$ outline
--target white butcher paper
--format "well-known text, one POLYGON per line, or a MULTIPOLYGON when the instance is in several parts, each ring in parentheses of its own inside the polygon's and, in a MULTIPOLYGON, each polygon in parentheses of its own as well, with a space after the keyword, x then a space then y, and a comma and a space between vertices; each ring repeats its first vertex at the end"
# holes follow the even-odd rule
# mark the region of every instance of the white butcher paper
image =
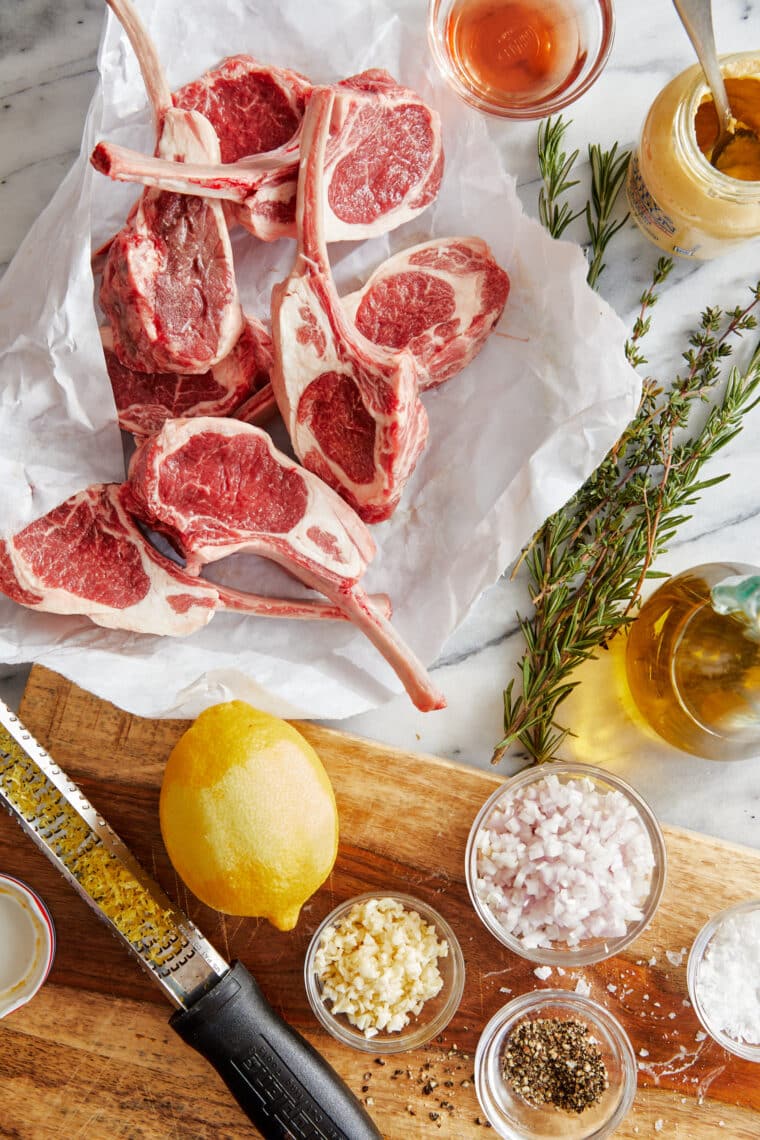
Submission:
MULTIPOLYGON (((227 55, 242 52, 303 72, 314 82, 330 82, 370 67, 385 68, 439 109, 443 120, 446 168, 440 196, 430 209, 386 238, 330 246, 339 290, 354 290, 389 253, 436 236, 477 234, 486 240, 511 277, 511 294, 497 333, 466 371, 424 398, 430 421, 430 439, 393 518, 373 530, 380 549, 364 580, 368 590, 391 595, 396 628, 425 663, 432 663, 482 592, 497 580, 544 518, 564 503, 599 462, 636 411, 640 382, 623 357, 625 331, 614 311, 585 284, 586 262, 579 246, 551 240, 538 223, 527 218, 483 116, 457 99, 437 73, 426 48, 425 4, 418 0, 331 0, 327 5, 298 0, 161 0, 135 0, 175 89, 227 55)), ((89 252, 121 227, 138 190, 113 183, 90 168, 88 154, 102 137, 152 152, 153 127, 136 61, 121 29, 109 12, 99 55, 100 80, 87 117, 80 156, 51 203, 26 238, 0 286, 0 532, 11 534, 91 482, 124 479, 123 450, 97 332, 89 252)), ((140 715, 195 715, 210 703, 238 696, 279 715, 337 719, 377 707, 401 689, 395 674, 363 636, 345 623, 308 623, 218 613, 207 628, 183 640, 103 630, 85 620, 34 613, 0 596, 0 662, 41 662, 104 698, 140 715)), ((270 290, 291 268, 294 242, 261 243, 237 229, 233 241, 242 299, 249 312, 266 317, 270 290)), ((259 592, 302 594, 302 587, 270 563, 239 555, 208 569, 209 577, 259 592)))

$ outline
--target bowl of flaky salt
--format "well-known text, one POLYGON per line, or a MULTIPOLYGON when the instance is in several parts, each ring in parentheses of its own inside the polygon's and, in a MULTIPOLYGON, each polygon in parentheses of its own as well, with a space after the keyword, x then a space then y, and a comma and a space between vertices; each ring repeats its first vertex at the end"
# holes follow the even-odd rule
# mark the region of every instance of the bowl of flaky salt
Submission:
POLYGON ((472 824, 466 851, 466 882, 474 908, 488 930, 511 951, 542 965, 568 967, 588 965, 612 956, 634 941, 651 922, 662 896, 666 875, 666 851, 661 828, 651 808, 631 786, 611 773, 586 764, 559 762, 545 768, 528 768, 507 781, 485 803, 472 824))
POLYGON ((693 1007, 705 1031, 725 1049, 749 1061, 760 1062, 760 898, 756 898, 720 911, 702 928, 691 947, 687 968, 687 985, 693 1007))

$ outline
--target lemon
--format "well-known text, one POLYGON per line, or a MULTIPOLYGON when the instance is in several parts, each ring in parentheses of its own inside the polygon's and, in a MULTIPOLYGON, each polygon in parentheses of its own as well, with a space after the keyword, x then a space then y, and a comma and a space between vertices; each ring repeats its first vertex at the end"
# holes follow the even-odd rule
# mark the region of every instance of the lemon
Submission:
POLYGON ((238 700, 205 709, 179 740, 167 760, 160 796, 160 822, 163 839, 172 864, 188 888, 205 904, 231 915, 266 917, 281 931, 295 927, 303 904, 330 874, 338 851, 338 815, 332 785, 318 755, 305 738, 289 724, 238 700))

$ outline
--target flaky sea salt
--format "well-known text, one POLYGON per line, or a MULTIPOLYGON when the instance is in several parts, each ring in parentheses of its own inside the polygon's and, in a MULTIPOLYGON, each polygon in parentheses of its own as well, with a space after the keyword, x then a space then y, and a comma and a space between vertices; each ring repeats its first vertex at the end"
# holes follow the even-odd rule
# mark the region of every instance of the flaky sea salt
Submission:
POLYGON ((655 860, 650 838, 636 808, 621 791, 602 791, 587 776, 562 780, 555 773, 504 793, 475 837, 476 871, 474 887, 478 898, 502 927, 529 948, 550 948, 560 942, 572 949, 586 939, 614 939, 623 936, 631 923, 638 921, 652 881, 655 860))
POLYGON ((737 1041, 749 1044, 760 1044, 760 905, 755 909, 730 915, 721 923, 709 942, 697 972, 696 993, 705 1018, 711 1026, 737 1041))

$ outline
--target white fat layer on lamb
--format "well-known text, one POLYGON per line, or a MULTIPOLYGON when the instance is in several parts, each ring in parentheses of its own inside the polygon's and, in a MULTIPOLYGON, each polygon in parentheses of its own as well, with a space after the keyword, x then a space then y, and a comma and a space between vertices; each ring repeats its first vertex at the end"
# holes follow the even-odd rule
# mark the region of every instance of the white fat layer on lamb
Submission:
POLYGON ((599 791, 588 777, 563 781, 553 774, 529 786, 505 794, 476 836, 477 870, 475 887, 479 898, 505 930, 521 940, 526 948, 548 948, 559 942, 574 947, 586 939, 616 938, 625 934, 629 924, 642 918, 641 906, 649 892, 655 860, 649 836, 634 806, 619 791, 599 791))

